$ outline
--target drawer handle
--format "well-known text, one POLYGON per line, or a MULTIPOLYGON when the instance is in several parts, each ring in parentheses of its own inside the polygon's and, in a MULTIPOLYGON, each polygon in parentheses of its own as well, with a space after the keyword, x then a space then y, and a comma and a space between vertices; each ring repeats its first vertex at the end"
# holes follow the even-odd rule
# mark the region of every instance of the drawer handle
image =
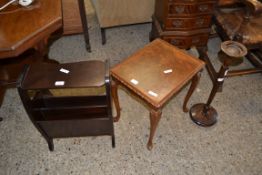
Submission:
POLYGON ((195 24, 197 27, 201 27, 204 23, 204 19, 200 18, 201 19, 197 19, 195 23, 195 24))
POLYGON ((181 27, 183 25, 183 21, 181 20, 175 20, 172 22, 173 26, 177 27, 181 27))
POLYGON ((179 45, 179 40, 175 39, 172 39, 170 43, 174 45, 179 45))
POLYGON ((183 13, 185 9, 185 7, 183 6, 176 6, 175 9, 175 11, 179 14, 183 13))
POLYGON ((208 10, 208 5, 199 5, 198 7, 201 12, 204 12, 208 10))
POLYGON ((198 38, 193 38, 192 40, 192 44, 196 44, 199 43, 200 39, 198 38))

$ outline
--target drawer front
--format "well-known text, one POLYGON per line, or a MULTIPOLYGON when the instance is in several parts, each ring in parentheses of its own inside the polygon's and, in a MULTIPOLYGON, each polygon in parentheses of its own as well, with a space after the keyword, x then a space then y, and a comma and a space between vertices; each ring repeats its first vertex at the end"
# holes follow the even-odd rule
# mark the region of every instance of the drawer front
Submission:
POLYGON ((195 10, 197 11, 195 12, 201 14, 204 13, 213 13, 214 7, 214 3, 201 3, 203 4, 200 3, 198 5, 197 3, 195 10))
POLYGON ((203 14, 210 14, 213 12, 214 8, 214 4, 213 2, 210 2, 206 3, 187 3, 189 4, 183 3, 169 3, 168 6, 168 16, 189 16, 203 14))
POLYGON ((190 18, 168 18, 165 22, 164 30, 189 30, 202 28, 206 28, 210 26, 211 20, 211 16, 200 16, 202 17, 190 18))
POLYGON ((176 36, 163 36, 162 39, 182 49, 187 49, 193 46, 203 46, 207 45, 207 43, 209 35, 207 34, 199 34, 201 35, 189 36, 184 37, 176 36))

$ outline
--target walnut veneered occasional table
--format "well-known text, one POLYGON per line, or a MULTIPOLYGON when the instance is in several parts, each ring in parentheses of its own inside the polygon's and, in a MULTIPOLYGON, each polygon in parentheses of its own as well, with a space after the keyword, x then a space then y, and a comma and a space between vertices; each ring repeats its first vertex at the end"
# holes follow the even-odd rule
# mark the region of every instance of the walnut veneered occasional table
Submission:
POLYGON ((150 151, 153 147, 152 141, 161 116, 163 106, 164 106, 171 97, 175 94, 188 82, 192 80, 191 86, 185 98, 183 106, 184 112, 188 111, 186 106, 189 99, 198 84, 200 76, 200 72, 204 66, 204 62, 187 54, 183 51, 168 43, 159 39, 157 39, 152 42, 125 60, 111 69, 111 75, 113 80, 112 87, 112 95, 116 107, 117 115, 114 119, 114 121, 118 121, 120 117, 120 107, 118 99, 117 89, 119 84, 125 87, 143 100, 150 107, 150 134, 147 147, 150 151))

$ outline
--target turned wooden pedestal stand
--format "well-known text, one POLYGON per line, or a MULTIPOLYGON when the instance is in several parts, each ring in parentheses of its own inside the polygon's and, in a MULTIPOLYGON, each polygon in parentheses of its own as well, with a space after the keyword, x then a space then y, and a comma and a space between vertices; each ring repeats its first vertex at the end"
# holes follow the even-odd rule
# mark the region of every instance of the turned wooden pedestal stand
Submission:
MULTIPOLYGON (((214 72, 214 70, 211 76, 215 77, 215 79, 213 87, 207 102, 206 104, 202 103, 196 104, 190 108, 190 116, 193 121, 197 124, 201 126, 210 126, 215 124, 217 120, 218 113, 217 113, 216 109, 211 106, 211 102, 212 102, 216 94, 219 90, 221 90, 224 80, 225 77, 228 77, 231 72, 228 73, 229 66, 235 66, 241 64, 243 61, 243 57, 247 54, 247 50, 245 46, 237 42, 231 41, 226 41, 221 44, 221 50, 218 54, 219 60, 220 60, 222 64, 220 69, 218 73, 214 72)), ((211 64, 208 64, 210 69, 211 64)))

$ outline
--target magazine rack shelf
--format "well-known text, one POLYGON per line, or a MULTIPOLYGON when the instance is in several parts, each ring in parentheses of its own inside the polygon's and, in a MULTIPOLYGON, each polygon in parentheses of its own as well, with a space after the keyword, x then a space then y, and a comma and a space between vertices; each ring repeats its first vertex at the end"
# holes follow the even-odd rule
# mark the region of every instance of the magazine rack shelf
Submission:
POLYGON ((49 64, 39 63, 26 68, 20 78, 18 86, 18 91, 24 106, 31 121, 46 140, 48 144, 50 151, 54 150, 53 138, 77 137, 84 136, 110 135, 112 139, 112 147, 115 147, 115 141, 111 105, 111 100, 109 70, 109 66, 108 62, 96 61, 87 61, 83 62, 62 64, 49 64), (86 94, 78 93, 84 90, 90 91, 91 88, 93 92, 100 91, 102 92, 96 94, 92 93, 86 94), (77 91, 78 95, 63 95, 63 91, 68 92, 77 91), (62 92, 62 95, 53 95, 58 92, 62 92))

